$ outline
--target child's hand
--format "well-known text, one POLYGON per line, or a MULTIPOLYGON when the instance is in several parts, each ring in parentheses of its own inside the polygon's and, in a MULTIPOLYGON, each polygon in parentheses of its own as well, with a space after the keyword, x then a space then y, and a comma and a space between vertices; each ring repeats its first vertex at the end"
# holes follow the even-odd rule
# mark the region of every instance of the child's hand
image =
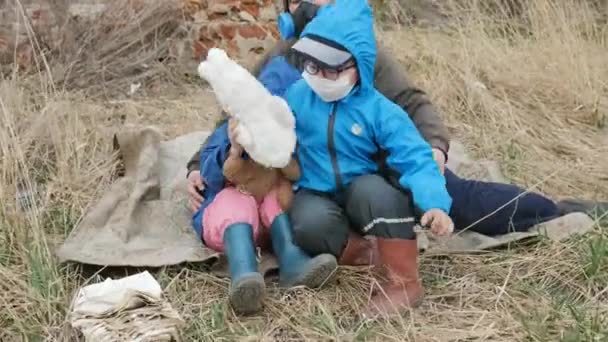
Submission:
POLYGON ((298 181, 301 176, 301 170, 298 162, 296 158, 292 157, 289 162, 287 166, 281 169, 282 174, 286 177, 289 181, 294 182, 298 181))
POLYGON ((201 176, 200 171, 196 170, 190 172, 187 178, 188 183, 187 186, 187 190, 189 194, 189 200, 192 211, 194 212, 198 211, 201 206, 204 199, 200 193, 204 190, 205 186, 203 180, 201 176))
POLYGON ((445 236, 450 234, 454 231, 454 226, 453 222, 449 216, 443 211, 439 209, 431 209, 424 214, 421 219, 421 224, 427 227, 430 223, 432 233, 437 236, 445 236))

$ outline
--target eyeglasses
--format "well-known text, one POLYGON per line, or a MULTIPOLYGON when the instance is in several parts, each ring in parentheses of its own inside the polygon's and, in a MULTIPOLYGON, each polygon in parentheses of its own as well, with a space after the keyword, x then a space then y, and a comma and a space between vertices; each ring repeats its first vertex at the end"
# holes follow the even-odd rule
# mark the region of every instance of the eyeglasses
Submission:
POLYGON ((311 75, 315 75, 321 72, 322 76, 327 79, 333 80, 337 80, 341 72, 351 68, 355 66, 354 61, 349 61, 344 65, 340 67, 334 68, 323 68, 313 61, 308 60, 303 63, 305 71, 311 75))

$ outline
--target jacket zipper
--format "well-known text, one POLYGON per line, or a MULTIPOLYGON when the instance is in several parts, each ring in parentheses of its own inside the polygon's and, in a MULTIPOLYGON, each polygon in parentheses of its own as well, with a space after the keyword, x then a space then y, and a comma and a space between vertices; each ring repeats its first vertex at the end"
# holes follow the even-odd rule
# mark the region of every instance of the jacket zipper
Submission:
POLYGON ((342 188, 342 181, 338 163, 334 137, 335 133, 334 128, 335 128, 336 112, 337 103, 333 103, 328 124, 328 149, 330 154, 331 162, 335 178, 336 188, 339 192, 342 188))

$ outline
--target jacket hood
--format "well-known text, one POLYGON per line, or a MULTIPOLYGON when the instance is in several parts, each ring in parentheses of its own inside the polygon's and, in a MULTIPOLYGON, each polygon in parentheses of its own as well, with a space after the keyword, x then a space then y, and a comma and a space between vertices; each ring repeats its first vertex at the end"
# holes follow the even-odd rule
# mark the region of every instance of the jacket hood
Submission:
POLYGON ((314 35, 341 45, 353 55, 357 63, 361 89, 368 89, 373 87, 373 78, 376 55, 376 47, 372 9, 366 0, 336 0, 335 3, 326 5, 321 7, 316 16, 305 28, 301 36, 314 35))

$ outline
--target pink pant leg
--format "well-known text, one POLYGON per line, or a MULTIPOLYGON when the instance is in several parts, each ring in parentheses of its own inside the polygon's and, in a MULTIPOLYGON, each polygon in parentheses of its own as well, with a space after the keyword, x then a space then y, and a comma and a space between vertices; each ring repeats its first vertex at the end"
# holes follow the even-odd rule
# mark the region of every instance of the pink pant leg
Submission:
POLYGON ((237 223, 243 223, 250 224, 253 229, 254 241, 257 241, 259 236, 259 223, 258 206, 255 199, 252 196, 242 193, 233 187, 227 187, 217 194, 215 198, 205 210, 203 214, 203 239, 208 247, 220 252, 224 251, 223 239, 224 231, 231 225, 237 223))
POLYGON ((277 192, 276 188, 269 193, 265 196, 262 202, 259 207, 259 214, 261 219, 262 225, 266 228, 270 228, 275 218, 279 215, 283 213, 278 201, 277 192))

